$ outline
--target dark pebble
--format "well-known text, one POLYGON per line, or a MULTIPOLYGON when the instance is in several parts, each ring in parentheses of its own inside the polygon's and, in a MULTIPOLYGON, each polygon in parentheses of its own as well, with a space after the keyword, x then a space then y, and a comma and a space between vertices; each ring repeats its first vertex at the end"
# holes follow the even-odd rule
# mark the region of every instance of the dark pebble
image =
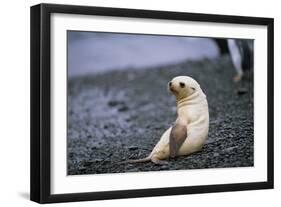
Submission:
POLYGON ((113 107, 117 106, 119 103, 120 102, 116 101, 113 100, 108 102, 108 106, 113 107))
POLYGON ((89 166, 93 164, 93 161, 86 161, 85 163, 84 161, 84 166, 89 166))
POLYGON ((129 110, 129 108, 125 105, 123 106, 122 106, 119 108, 118 109, 119 112, 124 112, 129 110))
POLYGON ((248 91, 246 88, 240 88, 237 90, 237 94, 240 95, 246 94, 248 91))
POLYGON ((166 165, 161 165, 160 169, 163 170, 168 169, 170 168, 166 165))
POLYGON ((136 146, 129 146, 128 149, 131 150, 137 150, 139 148, 136 146))
POLYGON ((84 167, 79 167, 78 170, 80 171, 84 171, 88 168, 84 167))

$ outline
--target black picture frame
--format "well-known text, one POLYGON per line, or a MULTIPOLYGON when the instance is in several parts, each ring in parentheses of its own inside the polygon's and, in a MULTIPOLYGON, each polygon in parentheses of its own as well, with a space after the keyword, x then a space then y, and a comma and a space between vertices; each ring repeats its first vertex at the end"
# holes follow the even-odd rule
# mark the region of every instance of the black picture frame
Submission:
POLYGON ((160 11, 110 8, 81 6, 46 4, 40 4, 31 7, 31 61, 31 148, 30 155, 31 159, 30 190, 30 200, 40 203, 48 203, 110 199, 157 196, 203 193, 231 191, 236 191, 260 189, 271 189, 274 185, 274 149, 273 145, 274 109, 273 101, 274 91, 273 51, 274 37, 274 19, 268 18, 221 15, 160 11), (50 141, 51 119, 51 93, 50 36, 51 29, 50 16, 53 13, 59 13, 124 17, 172 20, 214 23, 231 23, 236 24, 259 25, 267 26, 267 73, 268 77, 267 82, 267 102, 268 106, 267 111, 267 125, 268 129, 267 134, 267 181, 263 182, 255 182, 232 184, 206 185, 200 186, 173 187, 148 189, 127 190, 99 192, 91 192, 68 194, 51 194, 51 176, 51 168, 50 155, 51 145, 50 141))

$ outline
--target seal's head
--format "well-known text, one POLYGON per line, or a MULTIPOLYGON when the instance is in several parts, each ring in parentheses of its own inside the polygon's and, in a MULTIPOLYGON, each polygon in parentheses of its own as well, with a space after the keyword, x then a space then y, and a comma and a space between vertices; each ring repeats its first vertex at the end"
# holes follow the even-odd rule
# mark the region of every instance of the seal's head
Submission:
POLYGON ((177 99, 182 99, 190 96, 200 90, 200 85, 192 78, 188 76, 178 76, 174 78, 168 83, 168 89, 175 95, 177 99))

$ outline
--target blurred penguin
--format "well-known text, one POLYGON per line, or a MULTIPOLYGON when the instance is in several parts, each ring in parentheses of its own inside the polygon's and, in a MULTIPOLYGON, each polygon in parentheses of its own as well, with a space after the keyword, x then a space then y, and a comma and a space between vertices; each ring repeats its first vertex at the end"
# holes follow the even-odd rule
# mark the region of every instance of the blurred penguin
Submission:
POLYGON ((233 78, 234 82, 239 82, 243 77, 245 72, 250 71, 253 67, 253 47, 252 40, 232 39, 228 39, 227 42, 228 47, 231 59, 235 69, 237 73, 233 78))
POLYGON ((215 39, 214 39, 219 49, 221 55, 230 55, 233 65, 237 73, 233 78, 234 82, 238 82, 242 79, 244 74, 246 71, 250 71, 253 67, 253 44, 252 40, 232 39, 223 39, 217 38, 215 39))

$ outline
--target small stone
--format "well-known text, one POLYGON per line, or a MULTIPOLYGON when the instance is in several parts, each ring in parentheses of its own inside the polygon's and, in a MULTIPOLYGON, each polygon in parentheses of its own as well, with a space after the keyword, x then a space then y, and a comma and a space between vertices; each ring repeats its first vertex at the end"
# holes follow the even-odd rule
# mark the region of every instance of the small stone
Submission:
POLYGON ((214 157, 220 156, 219 155, 219 153, 214 153, 214 157))
POLYGON ((97 158, 92 161, 94 162, 102 162, 104 160, 102 159, 97 158))
POLYGON ((243 88, 239 88, 237 91, 237 94, 240 95, 246 94, 248 92, 247 89, 243 88))
POLYGON ((78 167, 79 171, 84 171, 88 168, 84 167, 79 167, 79 169, 78 167))
POLYGON ((134 165, 129 163, 128 165, 127 163, 127 167, 130 168, 134 167, 134 165))
POLYGON ((86 161, 85 163, 84 161, 84 166, 89 166, 93 164, 93 162, 91 161, 86 161))
POLYGON ((119 103, 120 102, 116 101, 113 100, 108 102, 108 106, 113 107, 117 106, 119 103))
POLYGON ((129 146, 128 149, 131 150, 137 150, 139 148, 136 146, 129 146))
POLYGON ((104 164, 112 162, 108 159, 101 160, 103 161, 103 165, 104 164))
POLYGON ((162 170, 168 169, 168 166, 167 165, 163 165, 159 168, 162 170))
POLYGON ((125 105, 119 108, 118 109, 119 113, 120 112, 128 111, 130 109, 125 105))

